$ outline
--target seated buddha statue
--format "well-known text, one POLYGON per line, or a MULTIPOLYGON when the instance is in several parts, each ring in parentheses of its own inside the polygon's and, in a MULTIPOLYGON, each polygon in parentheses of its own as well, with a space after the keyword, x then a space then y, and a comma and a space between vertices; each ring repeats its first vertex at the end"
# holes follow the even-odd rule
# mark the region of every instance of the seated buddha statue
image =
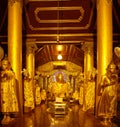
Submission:
POLYGON ((55 97, 56 98, 57 97, 64 98, 68 96, 68 92, 69 84, 65 82, 64 77, 62 73, 58 73, 56 76, 56 82, 53 83, 51 88, 51 92, 55 97))

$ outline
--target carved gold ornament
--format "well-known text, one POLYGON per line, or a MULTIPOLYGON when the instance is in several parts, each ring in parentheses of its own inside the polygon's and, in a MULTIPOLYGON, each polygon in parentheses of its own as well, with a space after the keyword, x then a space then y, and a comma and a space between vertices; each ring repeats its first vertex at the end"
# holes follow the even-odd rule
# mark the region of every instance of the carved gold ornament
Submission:
POLYGON ((8 0, 8 4, 12 6, 17 2, 22 2, 22 0, 8 0))

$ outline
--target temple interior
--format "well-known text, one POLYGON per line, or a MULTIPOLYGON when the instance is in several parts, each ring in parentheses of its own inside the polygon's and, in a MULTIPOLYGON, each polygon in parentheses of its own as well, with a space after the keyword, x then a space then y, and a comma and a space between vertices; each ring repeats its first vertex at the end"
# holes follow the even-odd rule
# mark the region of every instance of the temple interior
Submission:
POLYGON ((120 127, 120 12, 120 0, 0 0, 0 127, 120 127))

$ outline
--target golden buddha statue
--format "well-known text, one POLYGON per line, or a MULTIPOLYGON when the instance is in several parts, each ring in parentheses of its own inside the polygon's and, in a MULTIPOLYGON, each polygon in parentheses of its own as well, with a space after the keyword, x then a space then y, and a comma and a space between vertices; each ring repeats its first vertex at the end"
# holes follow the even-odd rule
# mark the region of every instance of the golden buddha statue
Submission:
POLYGON ((35 100, 34 99, 33 87, 32 84, 33 86, 33 81, 27 69, 23 69, 24 81, 24 112, 29 112, 33 110, 35 106, 34 104, 35 100))
POLYGON ((105 125, 106 124, 107 124, 111 122, 111 118, 116 115, 117 107, 117 89, 118 77, 116 69, 116 65, 112 63, 109 66, 108 64, 107 72, 106 74, 102 76, 100 83, 100 99, 98 105, 98 116, 102 117, 105 120, 103 121, 105 125))
POLYGON ((56 97, 54 98, 58 97, 63 98, 68 96, 68 94, 69 84, 65 82, 64 77, 62 73, 58 73, 56 76, 56 82, 53 83, 51 89, 51 93, 56 97))
POLYGON ((14 119, 10 117, 11 112, 12 114, 20 112, 19 111, 18 105, 17 92, 17 86, 15 77, 15 73, 12 71, 11 66, 8 60, 6 59, 4 59, 1 64, 1 71, 0 80, 1 80, 0 84, 1 88, 0 86, 1 96, 1 112, 2 112, 4 116, 1 122, 3 124, 7 124, 13 120, 14 119))

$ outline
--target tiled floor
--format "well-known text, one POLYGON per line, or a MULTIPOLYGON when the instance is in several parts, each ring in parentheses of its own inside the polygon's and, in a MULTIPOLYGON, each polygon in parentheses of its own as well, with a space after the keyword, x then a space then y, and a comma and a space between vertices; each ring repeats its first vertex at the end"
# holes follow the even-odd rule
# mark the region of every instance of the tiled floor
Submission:
MULTIPOLYGON (((79 105, 73 105, 69 110, 67 115, 59 117, 52 116, 48 111, 48 107, 44 104, 41 105, 36 107, 34 111, 35 112, 33 112, 26 114, 23 115, 23 118, 16 118, 16 120, 10 124, 8 125, 0 125, 0 127, 104 127, 100 122, 100 120, 94 117, 94 115, 89 113, 89 114, 82 111, 79 105)), ((114 127, 118 125, 114 124, 110 127, 114 127)))

